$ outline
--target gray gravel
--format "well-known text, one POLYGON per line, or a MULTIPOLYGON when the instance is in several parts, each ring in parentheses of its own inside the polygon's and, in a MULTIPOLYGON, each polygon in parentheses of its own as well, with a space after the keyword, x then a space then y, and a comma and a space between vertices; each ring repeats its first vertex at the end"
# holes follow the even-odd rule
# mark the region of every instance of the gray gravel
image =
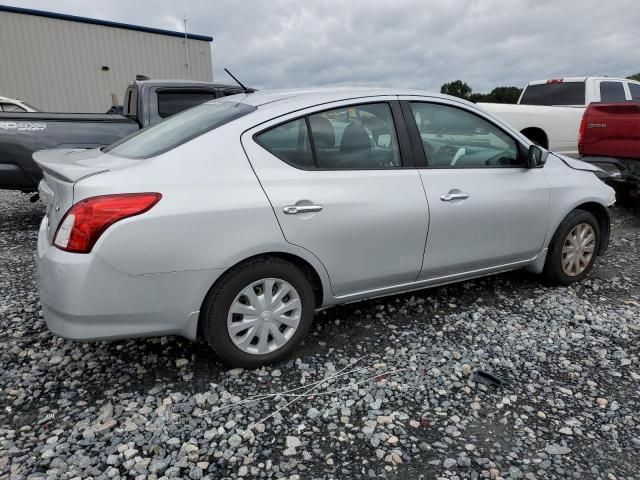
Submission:
POLYGON ((237 478, 497 478, 528 479, 638 478, 640 441, 640 375, 638 338, 640 331, 640 212, 615 207, 612 247, 585 282, 572 288, 545 288, 528 274, 517 272, 451 286, 333 308, 318 314, 308 341, 290 361, 259 370, 229 369, 221 364, 202 341, 194 343, 172 337, 96 343, 75 343, 52 336, 44 325, 37 295, 34 255, 36 232, 42 213, 41 204, 31 205, 24 194, 1 192, 0 203, 0 477, 65 479, 72 478, 200 479, 237 478), (478 367, 504 380, 500 388, 472 382, 473 374, 478 367))

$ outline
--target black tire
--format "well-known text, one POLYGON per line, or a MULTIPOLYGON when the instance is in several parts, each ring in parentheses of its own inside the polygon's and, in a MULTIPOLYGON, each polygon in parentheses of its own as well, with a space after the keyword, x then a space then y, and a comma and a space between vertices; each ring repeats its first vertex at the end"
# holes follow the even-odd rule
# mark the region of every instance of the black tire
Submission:
POLYGON ((582 280, 588 274, 595 262, 601 241, 601 236, 599 226, 597 220, 593 214, 584 210, 576 209, 567 215, 558 227, 550 243, 543 272, 543 276, 546 282, 551 285, 562 286, 566 286, 582 280), (563 246, 569 234, 575 227, 581 223, 585 223, 591 226, 595 234, 595 250, 587 266, 580 274, 573 276, 567 275, 562 268, 562 252, 563 246))
POLYGON ((299 344, 306 335, 312 322, 315 306, 315 301, 312 286, 306 275, 296 266, 278 257, 261 257, 242 264, 226 273, 209 292, 204 302, 200 318, 203 334, 209 344, 225 363, 236 367, 253 368, 275 362, 287 357, 299 344), (252 354, 243 351, 233 343, 227 329, 227 317, 233 301, 242 290, 252 283, 265 278, 277 278, 285 281, 295 288, 299 296, 301 304, 300 322, 293 336, 280 348, 272 352, 264 354, 252 354))

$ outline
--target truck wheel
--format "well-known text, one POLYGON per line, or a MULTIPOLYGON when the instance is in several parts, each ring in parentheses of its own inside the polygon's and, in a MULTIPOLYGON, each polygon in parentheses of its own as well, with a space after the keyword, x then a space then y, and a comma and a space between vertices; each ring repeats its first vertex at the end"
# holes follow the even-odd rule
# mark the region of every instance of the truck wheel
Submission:
POLYGON ((205 338, 218 355, 227 363, 234 366, 253 368, 280 360, 288 356, 298 345, 305 336, 312 322, 315 305, 312 286, 305 274, 295 265, 276 257, 264 257, 243 264, 227 273, 207 295, 200 319, 205 338))
POLYGON ((544 267, 543 274, 547 282, 552 285, 569 285, 583 279, 593 267, 600 243, 600 230, 595 216, 587 211, 576 209, 569 214, 561 223, 557 229, 550 243, 544 267))

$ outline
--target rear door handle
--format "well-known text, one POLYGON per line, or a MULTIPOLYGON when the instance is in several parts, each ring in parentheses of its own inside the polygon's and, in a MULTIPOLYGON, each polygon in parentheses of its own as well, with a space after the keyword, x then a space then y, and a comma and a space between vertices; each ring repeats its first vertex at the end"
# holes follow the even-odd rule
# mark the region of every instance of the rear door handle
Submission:
POLYGON ((319 205, 291 205, 283 207, 283 212, 288 215, 292 215, 304 213, 310 213, 319 212, 324 208, 319 205))
POLYGON ((440 196, 441 201, 445 201, 446 202, 456 200, 463 200, 468 199, 470 195, 466 193, 447 193, 440 196))

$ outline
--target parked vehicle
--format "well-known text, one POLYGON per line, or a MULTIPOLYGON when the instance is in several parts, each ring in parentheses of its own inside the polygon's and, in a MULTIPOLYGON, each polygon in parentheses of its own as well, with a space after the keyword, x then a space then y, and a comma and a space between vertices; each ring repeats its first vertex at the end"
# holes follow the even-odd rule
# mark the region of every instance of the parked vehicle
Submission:
POLYGON ((0 112, 20 113, 33 112, 37 112, 38 110, 31 106, 20 100, 14 99, 9 98, 0 96, 0 112))
POLYGON ((32 159, 33 152, 44 149, 61 148, 91 148, 110 144, 140 129, 156 123, 169 116, 206 101, 228 95, 239 93, 242 89, 236 86, 191 81, 173 80, 147 80, 135 82, 127 88, 125 96, 124 115, 71 113, 21 113, 17 116, 14 112, 0 113, 0 189, 21 190, 27 192, 36 191, 38 183, 42 177, 42 173, 32 159))
POLYGON ((640 100, 640 82, 624 79, 604 77, 571 77, 530 82, 522 93, 517 105, 483 103, 479 105, 508 123, 521 132, 532 141, 554 152, 576 157, 578 156, 578 131, 585 107, 593 102, 623 102, 633 100, 640 100))
POLYGON ((505 124, 470 103, 447 96, 414 91, 345 89, 335 90, 264 92, 207 102, 108 147, 83 151, 61 150, 38 152, 33 156, 45 173, 39 190, 48 208, 38 238, 39 276, 44 317, 51 332, 73 339, 103 339, 172 334, 194 339, 200 330, 216 352, 228 363, 250 367, 284 358, 300 343, 311 323, 315 308, 454 282, 518 268, 544 274, 550 283, 566 285, 583 279, 609 243, 609 217, 607 209, 615 200, 614 191, 596 176, 604 172, 593 165, 548 153, 505 124))
POLYGON ((583 160, 595 164, 610 174, 608 181, 619 193, 624 200, 637 199, 640 194, 640 102, 626 102, 624 103, 593 103, 588 106, 583 117, 580 129, 579 151, 583 160))

